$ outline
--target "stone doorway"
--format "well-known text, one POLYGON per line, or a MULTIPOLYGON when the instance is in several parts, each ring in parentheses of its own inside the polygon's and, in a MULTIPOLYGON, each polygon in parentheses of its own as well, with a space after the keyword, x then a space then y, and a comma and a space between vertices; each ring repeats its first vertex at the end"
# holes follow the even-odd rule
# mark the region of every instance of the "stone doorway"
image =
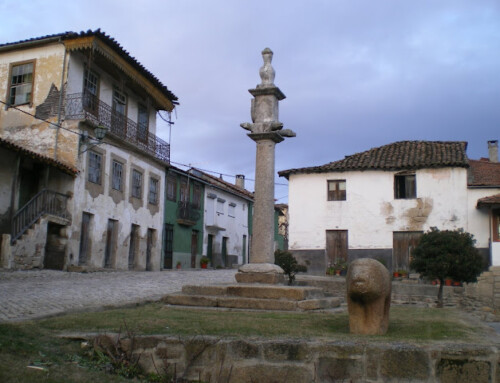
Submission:
POLYGON ((65 255, 67 240, 63 232, 65 230, 65 226, 57 224, 52 222, 48 222, 47 227, 47 234, 45 247, 44 268, 49 269, 59 270, 63 270, 65 262, 65 255))

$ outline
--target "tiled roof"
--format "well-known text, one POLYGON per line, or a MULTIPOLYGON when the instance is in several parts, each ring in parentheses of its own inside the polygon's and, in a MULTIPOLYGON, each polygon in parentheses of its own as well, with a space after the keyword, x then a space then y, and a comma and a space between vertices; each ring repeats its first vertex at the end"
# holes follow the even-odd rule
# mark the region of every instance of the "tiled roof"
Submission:
POLYGON ((201 178, 211 185, 224 189, 225 189, 229 192, 238 194, 248 199, 253 200, 254 196, 253 193, 245 189, 239 187, 222 179, 198 170, 199 169, 194 169, 201 173, 201 178))
POLYGON ((479 187, 500 187, 500 163, 496 162, 491 162, 487 159, 483 159, 479 160, 469 160, 469 166, 470 164, 468 179, 468 186, 479 187))
POLYGON ((100 29, 93 31, 89 30, 85 32, 83 31, 79 33, 69 31, 57 34, 43 36, 4 44, 0 44, 0 51, 4 50, 15 49, 19 46, 26 46, 46 43, 61 40, 67 40, 85 37, 95 36, 100 39, 115 51, 160 90, 172 103, 177 104, 178 98, 155 76, 149 71, 123 48, 115 39, 101 31, 100 29))
POLYGON ((307 173, 314 173, 337 172, 357 170, 414 170, 424 168, 455 167, 468 167, 468 162, 466 154, 467 142, 457 141, 400 141, 348 156, 341 160, 318 166, 285 170, 278 173, 281 176, 288 178, 290 174, 307 173))
POLYGON ((500 194, 495 194, 497 195, 494 195, 482 198, 477 201, 477 207, 481 207, 489 205, 500 205, 500 194))
POLYGON ((32 151, 22 147, 14 143, 4 139, 0 137, 0 145, 14 151, 17 151, 23 154, 41 162, 51 165, 72 176, 76 176, 78 172, 76 168, 69 166, 59 161, 32 151))

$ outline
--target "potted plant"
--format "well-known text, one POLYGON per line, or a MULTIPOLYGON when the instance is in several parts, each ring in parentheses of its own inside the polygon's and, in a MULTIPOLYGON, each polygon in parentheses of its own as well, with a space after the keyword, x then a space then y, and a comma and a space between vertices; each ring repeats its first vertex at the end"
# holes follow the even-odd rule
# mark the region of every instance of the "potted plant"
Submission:
POLYGON ((400 270, 398 271, 400 276, 403 278, 407 278, 408 276, 408 271, 406 270, 400 270))
POLYGON ((200 259, 200 266, 202 269, 206 269, 210 260, 209 259, 208 257, 204 256, 203 255, 200 259))
POLYGON ((179 260, 176 264, 176 268, 179 269, 181 269, 181 263, 179 260))
POLYGON ((331 264, 326 270, 326 274, 329 275, 335 275, 335 269, 331 264))
POLYGON ((397 270, 393 272, 393 277, 395 278, 399 278, 400 276, 399 271, 397 270))

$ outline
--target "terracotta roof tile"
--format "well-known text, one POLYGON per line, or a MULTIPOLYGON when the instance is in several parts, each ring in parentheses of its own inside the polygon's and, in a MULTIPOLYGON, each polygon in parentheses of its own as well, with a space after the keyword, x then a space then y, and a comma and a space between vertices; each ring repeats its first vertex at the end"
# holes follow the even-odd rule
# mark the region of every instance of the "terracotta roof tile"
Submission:
POLYGON ((288 178, 290 174, 310 173, 338 172, 356 170, 414 170, 424 168, 455 167, 469 167, 466 153, 467 143, 460 141, 400 141, 348 156, 341 160, 333 162, 320 166, 302 168, 280 171, 278 175, 288 178))
POLYGON ((490 205, 500 205, 500 194, 495 194, 497 195, 494 195, 482 198, 477 201, 477 207, 480 207, 490 205))
POLYGON ((23 154, 31 157, 39 161, 53 166, 74 177, 78 172, 77 168, 72 167, 52 158, 35 152, 22 147, 14 143, 4 139, 0 137, 0 145, 14 151, 17 151, 23 154))
POLYGON ((469 166, 470 164, 468 179, 468 185, 480 187, 480 186, 487 187, 500 187, 500 163, 496 162, 491 162, 487 159, 483 159, 479 160, 469 160, 469 166))
POLYGON ((78 33, 70 31, 56 34, 32 38, 15 42, 0 44, 0 50, 16 49, 16 46, 20 46, 39 43, 41 44, 52 41, 73 39, 83 37, 96 36, 108 45, 119 54, 131 65, 162 91, 163 94, 171 101, 175 104, 178 104, 178 98, 154 75, 149 71, 135 58, 128 53, 115 39, 101 31, 100 28, 94 31, 90 30, 78 33))
POLYGON ((201 174, 201 178, 208 183, 213 185, 227 190, 230 192, 242 195, 243 196, 248 199, 253 199, 254 197, 253 193, 245 189, 239 187, 220 178, 211 175, 201 171, 198 169, 194 169, 201 174))

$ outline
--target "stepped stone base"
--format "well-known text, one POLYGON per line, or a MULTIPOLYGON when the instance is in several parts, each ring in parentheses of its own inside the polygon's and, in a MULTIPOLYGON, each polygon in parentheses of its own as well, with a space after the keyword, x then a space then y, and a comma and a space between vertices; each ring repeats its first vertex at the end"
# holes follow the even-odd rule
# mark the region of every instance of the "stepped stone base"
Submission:
POLYGON ((285 281, 283 274, 271 273, 261 273, 255 272, 257 273, 246 272, 244 273, 238 272, 235 276, 236 281, 239 283, 259 283, 276 285, 279 284, 283 284, 285 281))
POLYGON ((237 285, 224 285, 214 286, 188 285, 183 287, 182 293, 174 294, 170 294, 164 297, 162 301, 171 305, 206 307, 234 308, 239 309, 292 311, 299 311, 325 309, 334 308, 339 306, 342 301, 338 298, 325 296, 322 289, 313 287, 283 286, 276 286, 252 284, 239 284, 237 285))

